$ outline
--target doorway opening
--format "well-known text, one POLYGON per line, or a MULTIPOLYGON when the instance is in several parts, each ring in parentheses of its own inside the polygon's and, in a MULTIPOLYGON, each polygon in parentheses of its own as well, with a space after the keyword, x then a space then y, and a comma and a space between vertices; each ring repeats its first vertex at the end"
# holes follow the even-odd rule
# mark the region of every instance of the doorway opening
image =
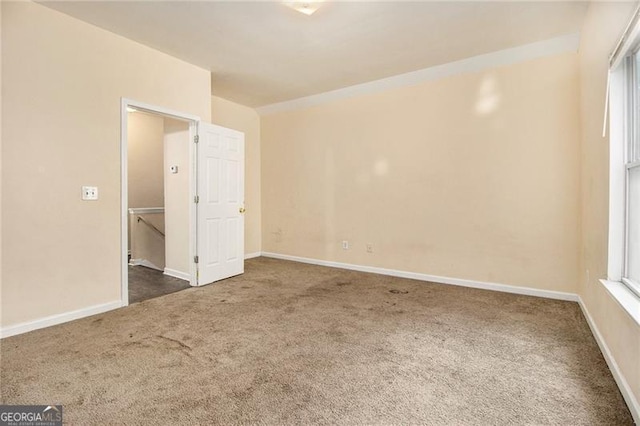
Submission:
POLYGON ((192 202, 195 191, 194 147, 192 142, 197 131, 198 118, 134 101, 122 99, 122 228, 123 253, 121 301, 123 306, 185 289, 197 284, 192 262, 195 243, 195 210, 192 202))

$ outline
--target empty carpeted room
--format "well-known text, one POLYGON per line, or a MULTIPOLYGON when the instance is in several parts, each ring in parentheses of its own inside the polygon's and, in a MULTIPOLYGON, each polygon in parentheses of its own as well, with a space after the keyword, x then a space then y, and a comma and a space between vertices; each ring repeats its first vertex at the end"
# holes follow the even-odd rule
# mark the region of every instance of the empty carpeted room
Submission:
POLYGON ((640 421, 640 2, 262 1, 1 1, 0 6, 0 165, 0 424, 232 424, 633 425, 640 421))

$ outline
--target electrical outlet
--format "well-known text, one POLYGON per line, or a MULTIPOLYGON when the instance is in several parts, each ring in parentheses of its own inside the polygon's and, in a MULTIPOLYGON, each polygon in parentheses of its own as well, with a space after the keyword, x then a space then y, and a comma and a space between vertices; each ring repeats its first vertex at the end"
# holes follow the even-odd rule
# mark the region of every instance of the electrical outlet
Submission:
POLYGON ((83 186, 82 189, 82 200, 92 201, 94 200, 98 200, 98 187, 88 186, 83 186))
POLYGON ((343 240, 342 242, 342 246, 343 250, 348 250, 349 248, 349 242, 347 240, 343 240))
POLYGON ((369 253, 373 253, 374 249, 373 251, 373 244, 369 243, 367 243, 366 246, 366 252, 369 253))

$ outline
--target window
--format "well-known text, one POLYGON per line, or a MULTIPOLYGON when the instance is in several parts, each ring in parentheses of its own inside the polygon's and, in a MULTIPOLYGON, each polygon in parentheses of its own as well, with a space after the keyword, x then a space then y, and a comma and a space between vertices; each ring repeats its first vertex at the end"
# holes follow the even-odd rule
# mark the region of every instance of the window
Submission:
POLYGON ((623 282, 640 298, 640 54, 637 48, 625 57, 622 65, 627 88, 626 92, 625 107, 626 112, 625 139, 626 144, 624 156, 625 190, 625 220, 624 235, 625 239, 624 252, 624 265, 621 278, 623 282))
POLYGON ((638 325, 640 325, 640 6, 633 17, 610 58, 609 99, 609 228, 608 263, 607 280, 600 280, 612 297, 616 300, 638 325))

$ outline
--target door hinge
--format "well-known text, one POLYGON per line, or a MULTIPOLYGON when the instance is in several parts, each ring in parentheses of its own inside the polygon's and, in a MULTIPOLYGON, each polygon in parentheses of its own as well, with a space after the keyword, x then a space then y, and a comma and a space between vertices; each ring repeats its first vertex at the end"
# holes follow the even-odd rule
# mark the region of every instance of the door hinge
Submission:
POLYGON ((197 256, 194 256, 194 263, 198 264, 199 262, 199 256, 195 255, 197 256))
POLYGON ((195 144, 199 143, 199 135, 195 135, 194 138, 194 143, 197 143, 195 144))
POLYGON ((197 194, 194 198, 194 203, 199 203, 199 197, 197 194))

